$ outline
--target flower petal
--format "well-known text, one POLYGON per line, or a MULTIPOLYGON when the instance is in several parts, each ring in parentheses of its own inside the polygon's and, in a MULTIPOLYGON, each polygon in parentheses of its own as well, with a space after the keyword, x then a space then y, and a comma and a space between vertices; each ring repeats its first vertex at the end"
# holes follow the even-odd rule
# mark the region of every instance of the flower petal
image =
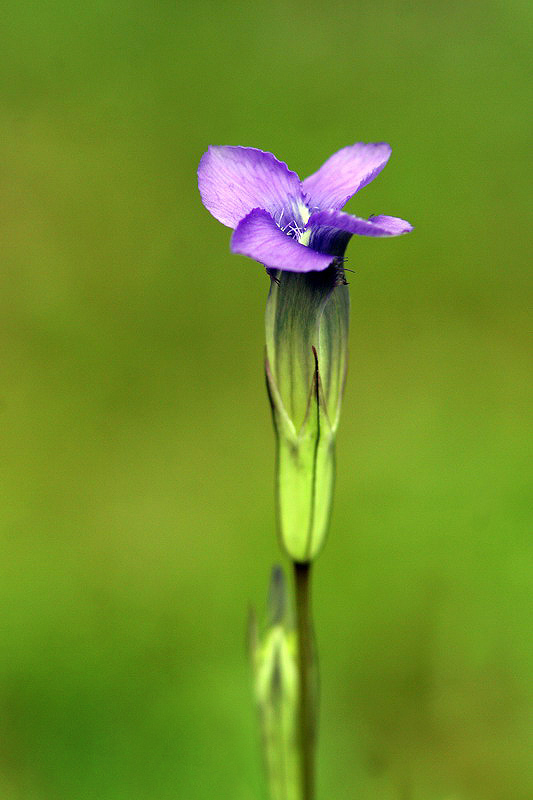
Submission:
POLYGON ((384 215, 372 216, 367 220, 353 216, 341 211, 330 210, 317 212, 311 215, 305 230, 311 230, 309 246, 320 252, 338 256, 342 256, 351 234, 375 237, 382 237, 395 236, 410 232, 414 229, 408 222, 402 219, 384 215))
POLYGON ((385 166, 391 154, 391 147, 386 143, 373 143, 367 144, 360 142, 353 145, 345 147, 334 154, 325 162, 319 170, 304 180, 302 185, 307 197, 307 205, 313 209, 341 209, 354 194, 373 180, 385 166))
POLYGON ((209 146, 207 152, 203 155, 198 168, 198 184, 203 203, 213 216, 226 225, 233 228, 254 208, 264 208, 274 216, 280 215, 283 210, 287 212, 286 222, 300 219, 299 208, 305 208, 299 177, 272 154, 255 148, 235 146, 209 146))
POLYGON ((373 215, 369 217, 369 222, 386 232, 386 233, 374 235, 385 235, 394 236, 412 232, 414 228, 411 224, 404 219, 386 215, 373 215))
POLYGON ((306 272, 325 270, 332 261, 332 257, 315 251, 287 235, 278 227, 271 215, 262 209, 257 208, 251 211, 244 219, 239 222, 231 240, 231 248, 234 253, 245 255, 263 264, 269 268, 292 272, 306 272))

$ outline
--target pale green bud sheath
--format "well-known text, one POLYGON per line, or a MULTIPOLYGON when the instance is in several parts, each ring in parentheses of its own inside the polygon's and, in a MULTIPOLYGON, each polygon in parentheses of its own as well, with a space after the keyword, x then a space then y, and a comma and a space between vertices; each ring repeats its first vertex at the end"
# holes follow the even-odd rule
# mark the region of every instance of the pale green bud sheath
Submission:
POLYGON ((284 573, 280 567, 273 567, 269 597, 268 619, 265 630, 260 634, 255 617, 252 618, 250 634, 250 648, 254 674, 254 693, 259 716, 262 739, 262 751, 269 789, 269 800, 301 800, 302 794, 298 728, 298 712, 299 682, 297 658, 297 644, 291 610, 288 600, 284 573))
POLYGON ((347 367, 349 316, 349 295, 341 259, 335 259, 325 271, 301 274, 285 271, 270 272, 271 285, 266 308, 266 376, 277 442, 276 491, 279 534, 283 547, 293 561, 304 563, 312 561, 324 544, 330 519, 335 475, 335 440, 347 367))

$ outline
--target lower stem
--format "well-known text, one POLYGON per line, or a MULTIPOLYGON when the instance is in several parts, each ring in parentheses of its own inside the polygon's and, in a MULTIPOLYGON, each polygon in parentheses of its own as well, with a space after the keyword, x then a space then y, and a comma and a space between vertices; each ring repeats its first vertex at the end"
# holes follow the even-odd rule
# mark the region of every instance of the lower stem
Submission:
POLYGON ((302 800, 315 800, 315 749, 316 727, 316 696, 315 665, 310 591, 311 587, 311 563, 300 563, 294 562, 294 570, 296 605, 296 627, 298 642, 299 704, 299 742, 301 777, 301 792, 302 800))

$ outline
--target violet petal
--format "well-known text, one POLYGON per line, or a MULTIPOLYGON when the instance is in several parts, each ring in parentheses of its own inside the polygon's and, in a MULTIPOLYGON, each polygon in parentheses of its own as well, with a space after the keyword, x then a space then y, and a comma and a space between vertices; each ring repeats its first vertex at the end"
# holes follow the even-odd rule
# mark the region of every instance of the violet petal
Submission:
POLYGON ((240 221, 231 239, 231 246, 232 252, 247 256, 263 264, 271 269, 301 273, 325 270, 332 261, 331 256, 320 253, 300 243, 283 232, 268 212, 260 208, 256 208, 240 221))
POLYGON ((279 160, 271 153, 250 147, 230 146, 209 146, 207 152, 203 155, 198 168, 198 184, 203 203, 213 216, 226 225, 233 228, 254 208, 264 208, 276 217, 285 211, 287 221, 298 219, 298 209, 303 207, 303 197, 298 175, 288 169, 287 165, 279 160))
POLYGON ((412 231, 412 226, 406 221, 399 218, 383 215, 371 217, 367 220, 353 216, 341 211, 330 210, 317 212, 311 215, 306 228, 311 230, 310 247, 323 253, 342 256, 349 239, 352 234, 375 237, 387 237, 400 235, 412 231))
POLYGON ((396 235, 400 235, 411 232, 413 230, 413 226, 404 219, 386 215, 374 215, 369 217, 369 222, 387 231, 387 235, 395 236, 396 235))
POLYGON ((391 147, 386 143, 371 143, 367 144, 360 142, 344 148, 335 153, 321 166, 319 170, 304 180, 302 185, 307 198, 307 204, 312 209, 341 209, 354 194, 373 180, 385 166, 391 154, 391 147))

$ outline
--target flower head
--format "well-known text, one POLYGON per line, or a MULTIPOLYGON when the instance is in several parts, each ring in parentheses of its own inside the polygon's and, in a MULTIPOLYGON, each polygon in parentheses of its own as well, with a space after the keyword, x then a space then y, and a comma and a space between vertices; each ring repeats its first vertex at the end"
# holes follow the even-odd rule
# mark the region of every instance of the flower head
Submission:
POLYGON ((199 188, 204 205, 222 223, 234 229, 231 241, 232 251, 252 258, 265 265, 272 281, 266 308, 266 376, 277 439, 276 490, 280 539, 286 551, 294 561, 304 563, 314 559, 324 544, 331 512, 335 469, 335 443, 348 358, 349 295, 344 273, 344 253, 351 235, 386 237, 411 232, 412 226, 403 219, 381 215, 364 219, 342 212, 343 205, 360 189, 373 180, 385 166, 392 152, 388 144, 356 144, 343 148, 328 159, 318 171, 301 182, 298 176, 270 153, 247 147, 211 146, 201 159, 198 171, 199 188))
POLYGON ((250 257, 263 264, 269 269, 303 273, 324 270, 336 259, 342 259, 351 235, 379 237, 397 236, 412 231, 412 226, 402 218, 380 215, 364 219, 343 212, 342 208, 353 195, 373 180, 385 166, 391 154, 391 147, 385 143, 356 143, 340 150, 330 157, 319 170, 303 181, 273 154, 254 148, 235 146, 210 146, 201 159, 198 171, 199 190, 204 204, 214 217, 234 230, 231 241, 231 251, 250 257))

